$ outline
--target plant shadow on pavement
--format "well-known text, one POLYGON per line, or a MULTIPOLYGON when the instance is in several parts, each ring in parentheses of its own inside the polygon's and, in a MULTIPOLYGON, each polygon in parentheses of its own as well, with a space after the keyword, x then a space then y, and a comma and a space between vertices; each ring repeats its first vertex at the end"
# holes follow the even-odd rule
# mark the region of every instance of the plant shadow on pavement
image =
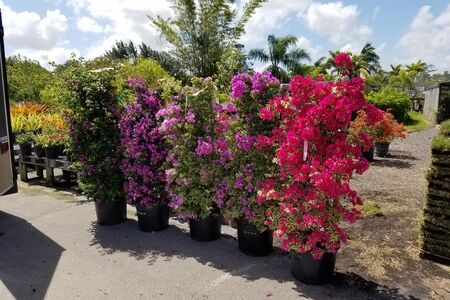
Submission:
POLYGON ((234 239, 222 236, 219 240, 211 242, 198 242, 191 239, 187 228, 183 229, 180 225, 174 226, 173 219, 168 229, 155 233, 142 232, 138 230, 137 220, 129 219, 124 223, 108 227, 100 226, 93 222, 90 231, 92 238, 90 246, 95 247, 104 255, 111 255, 115 253, 126 253, 135 260, 144 260, 150 265, 160 260, 169 261, 176 259, 192 258, 200 263, 242 278, 252 281, 264 278, 281 282, 291 282, 295 284, 294 289, 302 296, 314 299, 326 299, 331 297, 335 299, 415 299, 409 296, 402 295, 397 289, 393 289, 368 281, 353 273, 337 273, 333 282, 323 286, 315 286, 307 285, 295 280, 290 273, 290 264, 288 255, 273 254, 265 257, 256 257, 246 256, 238 250, 237 243, 234 239))
MULTIPOLYGON (((0 279, 15 299, 44 299, 49 286, 62 253, 65 249, 25 220, 16 216, 0 211, 0 279)), ((8 295, 3 295, 0 289, 0 298, 6 299, 8 295)))

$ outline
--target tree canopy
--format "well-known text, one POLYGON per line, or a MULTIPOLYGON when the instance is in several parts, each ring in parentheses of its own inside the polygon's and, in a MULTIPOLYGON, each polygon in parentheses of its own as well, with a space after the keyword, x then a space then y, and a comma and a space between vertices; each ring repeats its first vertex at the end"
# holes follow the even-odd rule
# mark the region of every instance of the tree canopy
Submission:
POLYGON ((14 55, 6 58, 6 66, 8 83, 9 97, 11 102, 28 101, 40 101, 40 93, 47 83, 52 80, 52 73, 40 65, 39 62, 18 55, 14 55))
POLYGON ((289 80, 288 72, 292 70, 292 73, 301 72, 301 60, 310 60, 309 54, 303 48, 296 47, 297 39, 295 36, 289 35, 282 37, 277 37, 273 35, 269 35, 267 39, 268 45, 267 50, 260 48, 250 50, 248 54, 249 58, 261 61, 261 62, 270 64, 267 69, 276 77, 285 82, 289 80))
POLYGON ((165 19, 158 15, 156 18, 150 18, 155 27, 159 30, 162 36, 174 49, 170 52, 173 56, 191 76, 208 77, 218 74, 218 62, 223 61, 223 57, 229 48, 234 48, 237 41, 244 32, 245 25, 258 7, 267 0, 249 0, 245 5, 242 13, 239 17, 235 8, 236 0, 170 0, 174 14, 174 18, 165 19))

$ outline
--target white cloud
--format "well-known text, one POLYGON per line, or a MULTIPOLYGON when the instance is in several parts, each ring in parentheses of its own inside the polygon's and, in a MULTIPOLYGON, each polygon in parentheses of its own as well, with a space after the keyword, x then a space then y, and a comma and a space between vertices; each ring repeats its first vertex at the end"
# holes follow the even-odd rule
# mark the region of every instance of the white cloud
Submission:
POLYGON ((160 15, 164 17, 168 17, 172 15, 172 11, 167 0, 150 1, 132 0, 71 0, 68 6, 72 8, 76 14, 82 11, 95 21, 100 21, 107 24, 103 30, 108 34, 94 42, 91 46, 86 49, 86 57, 91 58, 102 54, 112 46, 117 40, 131 40, 139 45, 143 41, 156 49, 164 49, 168 46, 161 41, 160 36, 156 29, 151 25, 151 21, 148 19, 147 15, 154 17, 160 15))
POLYGON ((21 55, 40 62, 42 66, 48 69, 51 69, 50 62, 53 62, 57 64, 61 64, 67 61, 67 59, 74 55, 77 57, 81 56, 79 49, 68 49, 61 47, 56 47, 49 50, 20 49, 15 50, 10 54, 13 55, 19 54, 21 55))
POLYGON ((310 40, 305 37, 301 36, 299 38, 298 36, 297 45, 295 46, 302 48, 306 50, 310 56, 311 60, 311 62, 313 62, 320 58, 322 53, 322 47, 318 46, 313 46, 313 45, 310 40))
POLYGON ((397 48, 402 53, 402 57, 397 59, 401 63, 411 63, 420 59, 425 62, 433 64, 439 71, 450 70, 450 4, 438 16, 434 16, 431 12, 431 6, 425 6, 421 7, 409 27, 408 32, 403 35, 399 41, 397 48))
MULTIPOLYGON (((249 46, 253 46, 262 42, 265 42, 269 34, 273 33, 274 30, 279 28, 288 21, 291 14, 295 15, 304 12, 312 2, 312 0, 306 0, 302 1, 294 0, 271 0, 265 3, 264 3, 262 7, 256 10, 255 14, 250 19, 246 26, 246 34, 242 37, 241 42, 249 46)), ((241 2, 241 10, 245 2, 241 2)))
POLYGON ((329 41, 337 45, 346 44, 344 48, 355 49, 359 48, 366 42, 372 33, 372 29, 366 25, 357 23, 359 14, 358 7, 355 5, 344 6, 342 2, 338 1, 339 2, 321 3, 312 3, 305 12, 298 14, 306 23, 306 26, 312 31, 320 35, 325 36, 329 39, 329 41))
POLYGON ((78 29, 83 32, 99 33, 103 31, 103 28, 93 19, 89 17, 85 16, 84 16, 78 20, 77 25, 78 29))
POLYGON ((0 0, 0 4, 2 8, 5 32, 5 42, 15 48, 46 50, 52 49, 60 43, 68 29, 68 19, 57 9, 47 11, 45 17, 41 17, 38 13, 28 11, 18 12, 13 11, 10 7, 4 5, 0 0))

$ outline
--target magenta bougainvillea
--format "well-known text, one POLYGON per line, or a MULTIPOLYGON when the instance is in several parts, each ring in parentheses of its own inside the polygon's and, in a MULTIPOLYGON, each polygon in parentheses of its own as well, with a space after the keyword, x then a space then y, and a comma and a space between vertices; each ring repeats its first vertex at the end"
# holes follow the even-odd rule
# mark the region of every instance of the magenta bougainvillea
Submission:
POLYGON ((136 204, 148 207, 148 206, 166 203, 168 199, 165 195, 165 172, 163 165, 167 156, 167 148, 162 134, 159 130, 160 125, 156 117, 156 113, 161 109, 161 101, 158 95, 149 90, 142 79, 136 78, 129 81, 129 87, 135 91, 135 101, 129 104, 124 110, 120 124, 121 134, 121 141, 124 157, 121 167, 126 179, 124 186, 127 197, 127 201, 132 204, 136 204))
POLYGON ((229 112, 234 110, 233 105, 222 105, 216 102, 214 98, 215 87, 211 78, 206 79, 194 79, 192 87, 186 87, 182 94, 172 99, 172 103, 158 112, 156 116, 162 120, 160 132, 164 134, 165 139, 170 148, 165 166, 167 179, 166 191, 170 198, 170 205, 180 218, 202 219, 212 215, 218 215, 227 197, 228 184, 224 179, 224 175, 227 171, 229 162, 232 157, 227 141, 223 137, 223 133, 227 128, 227 123, 219 124, 218 112, 229 112))
POLYGON ((223 211, 229 216, 235 218, 244 218, 261 231, 266 231, 267 227, 264 223, 265 213, 269 205, 276 205, 275 201, 267 201, 261 202, 258 197, 265 180, 273 176, 277 166, 273 163, 274 148, 258 149, 256 145, 258 136, 270 133, 275 124, 261 119, 258 115, 259 111, 265 107, 270 99, 279 93, 280 87, 280 81, 267 72, 251 74, 239 74, 233 77, 232 82, 231 103, 236 107, 236 111, 228 113, 228 118, 222 114, 222 124, 228 123, 226 134, 233 156, 227 178, 229 199, 223 211))
MULTIPOLYGON (((357 111, 366 110, 368 117, 368 123, 373 124, 382 117, 379 110, 366 102, 363 94, 364 82, 360 77, 348 78, 339 77, 334 82, 296 76, 289 84, 290 96, 278 96, 272 99, 266 107, 260 110, 260 117, 268 121, 279 122, 279 126, 268 135, 256 137, 256 148, 276 147, 276 160, 279 167, 279 177, 265 181, 259 201, 278 201, 279 205, 267 210, 265 223, 275 229, 275 235, 283 238, 282 247, 303 253, 310 250, 314 258, 319 258, 326 252, 335 252, 346 239, 346 232, 339 222, 344 221, 353 223, 361 216, 357 207, 362 204, 362 200, 350 186, 350 180, 354 172, 361 174, 368 168, 368 163, 362 156, 363 146, 370 147, 370 138, 361 132, 359 139, 349 138, 348 127, 357 111)), ((338 54, 336 61, 341 75, 350 74, 351 58, 346 54, 338 54)))

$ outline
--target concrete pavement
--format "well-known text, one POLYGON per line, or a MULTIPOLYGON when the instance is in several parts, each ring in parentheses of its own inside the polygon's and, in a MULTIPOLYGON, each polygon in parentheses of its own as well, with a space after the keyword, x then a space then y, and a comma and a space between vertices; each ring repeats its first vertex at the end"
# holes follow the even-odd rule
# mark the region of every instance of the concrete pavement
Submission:
MULTIPOLYGON (((105 227, 99 226, 95 223, 94 205, 81 197, 39 186, 32 186, 20 183, 20 193, 0 198, 0 299, 215 299, 338 299, 385 298, 407 299, 395 290, 384 289, 353 274, 338 273, 334 282, 325 286, 309 286, 294 280, 290 273, 289 256, 277 254, 262 258, 250 257, 238 252, 236 240, 224 236, 216 242, 201 243, 190 239, 186 225, 172 219, 170 229, 157 233, 139 232, 132 206, 128 212, 128 221, 123 224, 105 227)), ((227 227, 224 231, 235 236, 234 229, 227 227)))

